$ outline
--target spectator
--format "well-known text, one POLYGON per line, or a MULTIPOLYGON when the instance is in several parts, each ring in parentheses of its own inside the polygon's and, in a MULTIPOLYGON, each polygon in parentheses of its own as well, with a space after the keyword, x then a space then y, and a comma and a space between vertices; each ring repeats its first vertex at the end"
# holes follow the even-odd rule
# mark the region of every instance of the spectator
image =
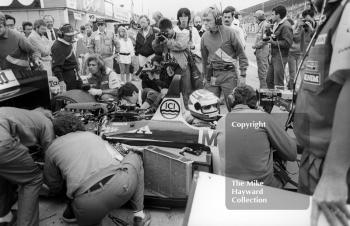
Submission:
POLYGON ((153 13, 152 18, 155 22, 154 27, 159 28, 159 21, 164 17, 162 13, 159 11, 157 11, 153 13))
POLYGON ((201 38, 202 36, 205 31, 203 26, 202 25, 202 20, 200 16, 195 16, 193 21, 194 25, 194 26, 197 30, 200 36, 201 38))
POLYGON ((295 161, 297 156, 296 144, 280 126, 276 124, 275 120, 269 114, 256 109, 257 105, 257 100, 256 91, 248 85, 244 85, 235 89, 230 97, 230 107, 232 111, 218 121, 217 129, 218 133, 219 154, 221 158, 226 160, 221 163, 221 171, 225 176, 247 181, 257 180, 264 183, 264 185, 281 188, 284 185, 282 180, 274 175, 273 160, 274 155, 284 160, 295 161), (237 125, 248 122, 256 125, 243 129, 237 125), (235 147, 229 146, 229 144, 235 144, 235 147))
MULTIPOLYGON (((139 30, 138 25, 134 20, 131 20, 129 29, 128 30, 128 36, 131 40, 133 44, 135 50, 136 45, 136 41, 137 35, 139 30)), ((133 80, 136 81, 138 80, 138 77, 136 76, 135 75, 139 68, 138 56, 134 55, 131 60, 132 63, 131 64, 133 68, 133 80)))
POLYGON ((106 67, 101 57, 97 55, 93 54, 86 59, 86 63, 88 68, 89 73, 87 77, 88 82, 91 88, 90 87, 89 93, 94 96, 98 96, 101 100, 107 101, 111 98, 116 100, 118 89, 121 85, 121 81, 118 75, 110 68, 106 67))
POLYGON ((234 29, 239 34, 239 38, 244 48, 245 48, 246 45, 244 32, 243 29, 236 24, 233 23, 235 14, 236 12, 234 7, 230 6, 229 6, 225 8, 223 12, 223 24, 234 29))
POLYGON ((57 77, 59 81, 61 89, 61 92, 65 92, 67 90, 76 89, 80 89, 82 82, 78 74, 78 69, 79 71, 77 60, 74 53, 72 44, 74 41, 74 36, 76 33, 73 28, 70 24, 64 24, 60 29, 60 34, 57 40, 53 44, 51 48, 52 56, 52 69, 53 75, 57 77))
MULTIPOLYGON (((153 43, 153 47, 157 54, 163 54, 165 59, 166 58, 174 59, 179 65, 178 70, 174 74, 181 74, 181 91, 183 96, 185 107, 188 108, 188 102, 189 96, 192 91, 191 77, 191 73, 187 56, 189 54, 185 51, 189 49, 189 42, 190 38, 188 33, 176 33, 170 20, 166 18, 162 18, 159 23, 159 27, 161 32, 156 38, 153 43)), ((188 15, 187 18, 188 21, 188 15)))
POLYGON ((129 82, 120 87, 118 91, 118 96, 119 100, 123 100, 127 102, 130 105, 135 105, 139 107, 141 108, 139 109, 148 109, 152 108, 152 109, 156 110, 161 102, 163 95, 151 89, 147 88, 140 91, 133 83, 129 82))
POLYGON ((106 30, 106 26, 105 21, 103 18, 98 18, 96 22, 97 22, 98 30, 93 33, 91 40, 91 46, 89 47, 92 52, 96 54, 100 54, 102 57, 104 61, 106 66, 110 68, 113 68, 113 60, 115 56, 115 54, 119 52, 120 47, 118 42, 113 32, 110 32, 106 30))
POLYGON ((41 65, 40 59, 39 57, 40 55, 26 38, 18 32, 8 28, 6 25, 6 20, 4 14, 0 12, 0 67, 2 70, 7 69, 16 69, 14 70, 30 69, 29 58, 31 58, 36 65, 41 65))
POLYGON ((92 26, 90 23, 86 23, 84 27, 85 27, 85 32, 81 38, 77 40, 76 55, 77 56, 79 57, 80 62, 79 62, 81 69, 80 74, 82 75, 86 75, 87 73, 87 69, 85 61, 89 55, 90 52, 92 54, 93 52, 91 48, 92 38, 92 26))
POLYGON ((32 22, 26 21, 22 23, 22 26, 23 32, 25 36, 26 37, 28 38, 31 33, 33 29, 33 24, 31 23, 32 22))
POLYGON ((51 61, 52 59, 50 55, 51 55, 51 46, 50 41, 46 38, 44 34, 45 34, 47 29, 45 21, 43 19, 39 19, 34 22, 34 31, 29 35, 28 39, 30 42, 36 49, 40 54, 40 58, 41 58, 43 65, 45 71, 46 69, 48 77, 52 77, 51 61))
POLYGON ((255 44, 253 45, 253 49, 255 49, 255 54, 257 62, 258 70, 258 75, 260 83, 260 88, 267 88, 266 79, 268 67, 269 66, 268 61, 269 51, 269 47, 267 43, 263 41, 263 39, 270 30, 270 26, 266 21, 264 12, 261 10, 259 10, 255 12, 256 21, 258 24, 258 28, 256 36, 255 44))
POLYGON ((295 25, 293 21, 294 20, 288 19, 289 23, 293 26, 293 43, 291 47, 290 48, 288 59, 289 75, 288 89, 292 90, 293 88, 294 80, 295 78, 298 65, 299 65, 301 56, 302 56, 301 45, 302 25, 302 20, 303 19, 299 18, 295 25))
POLYGON ((118 59, 121 77, 121 79, 123 83, 132 81, 131 80, 130 71, 130 66, 132 57, 135 55, 134 51, 134 47, 130 38, 128 37, 126 28, 122 26, 121 25, 118 29, 118 40, 120 47, 120 51, 118 54, 118 59))
POLYGON ((54 41, 58 38, 57 31, 58 33, 58 29, 53 27, 54 23, 54 20, 53 16, 49 15, 44 15, 43 19, 45 22, 47 26, 47 30, 45 34, 44 34, 48 39, 52 45, 54 41))
POLYGON ((8 28, 13 30, 14 28, 15 30, 16 19, 12 16, 7 14, 5 15, 6 21, 6 27, 8 27, 8 28))
POLYGON ((78 39, 80 39, 84 37, 86 32, 86 27, 83 25, 81 25, 80 28, 80 32, 77 36, 78 39))
POLYGON ((155 38, 155 34, 156 32, 150 25, 150 21, 148 17, 142 14, 139 18, 139 23, 141 27, 140 31, 138 33, 136 38, 135 55, 138 56, 139 62, 139 66, 142 67, 144 66, 146 62, 151 60, 150 59, 154 56, 154 51, 152 47, 152 42, 155 38))
POLYGON ((314 11, 312 10, 304 10, 302 13, 302 22, 301 20, 300 25, 302 28, 302 37, 301 48, 303 52, 305 52, 310 42, 315 31, 316 25, 317 25, 315 20, 314 17, 314 11))
POLYGON ((292 45, 293 41, 293 31, 291 26, 286 17, 287 13, 286 8, 281 5, 272 9, 272 19, 274 23, 273 32, 272 37, 266 42, 271 44, 271 61, 269 65, 266 82, 269 89, 273 89, 277 86, 284 86, 285 66, 288 60, 289 50, 292 45))

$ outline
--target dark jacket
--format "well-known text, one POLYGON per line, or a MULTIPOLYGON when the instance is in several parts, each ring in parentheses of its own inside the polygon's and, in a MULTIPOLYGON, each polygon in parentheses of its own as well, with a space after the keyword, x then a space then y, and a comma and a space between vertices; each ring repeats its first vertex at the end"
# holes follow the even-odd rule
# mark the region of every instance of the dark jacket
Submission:
POLYGON ((288 57, 290 47, 292 46, 293 42, 293 31, 292 27, 289 22, 286 20, 281 24, 279 24, 277 28, 274 32, 275 38, 276 36, 276 41, 272 41, 271 44, 271 55, 275 55, 279 56, 279 49, 280 47, 282 57, 288 57))
MULTIPOLYGON (((59 38, 57 32, 58 34, 59 29, 55 28, 53 28, 55 35, 56 39, 59 38)), ((46 31, 44 34, 45 37, 49 39, 46 31)))
POLYGON ((135 54, 136 55, 141 55, 147 57, 155 53, 152 47, 152 42, 155 38, 155 34, 158 32, 153 28, 151 26, 150 31, 145 38, 142 33, 142 30, 139 31, 136 37, 135 54))

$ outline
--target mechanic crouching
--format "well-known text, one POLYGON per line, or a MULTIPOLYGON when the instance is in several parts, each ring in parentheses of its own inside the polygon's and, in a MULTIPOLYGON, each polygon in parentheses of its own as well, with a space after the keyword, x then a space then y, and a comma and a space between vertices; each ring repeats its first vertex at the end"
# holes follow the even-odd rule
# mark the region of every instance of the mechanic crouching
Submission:
POLYGON ((284 186, 286 179, 274 175, 274 157, 287 161, 295 161, 297 156, 296 144, 287 134, 280 125, 276 124, 272 116, 267 113, 257 110, 257 98, 255 90, 247 84, 241 87, 237 87, 229 97, 229 105, 233 108, 231 112, 219 120, 217 128, 220 160, 223 167, 221 170, 226 176, 237 179, 248 181, 257 180, 265 185, 280 188, 284 186))
POLYGON ((77 221, 79 225, 99 225, 106 214, 112 210, 120 207, 129 200, 134 209, 134 225, 149 225, 150 221, 150 215, 143 212, 144 190, 144 175, 142 159, 139 155, 132 151, 120 162, 112 158, 107 148, 108 143, 106 143, 98 136, 92 133, 84 131, 83 123, 71 113, 67 112, 60 112, 55 117, 53 122, 55 131, 58 138, 51 144, 46 153, 45 159, 44 174, 45 183, 48 185, 51 194, 56 194, 62 191, 66 180, 67 195, 71 200, 63 214, 63 219, 67 222, 73 222, 77 221))
POLYGON ((19 186, 18 195, 18 204, 17 225, 22 226, 35 226, 39 225, 39 191, 42 185, 42 173, 39 167, 34 161, 29 152, 29 147, 40 145, 44 152, 55 137, 53 127, 51 120, 52 116, 49 111, 41 109, 36 109, 31 111, 12 107, 1 107, 0 110, 0 226, 10 225, 15 221, 11 211, 11 207, 16 201, 16 186, 19 186))
POLYGON ((88 69, 89 73, 87 77, 87 81, 90 89, 88 91, 90 94, 97 97, 103 101, 107 101, 111 99, 116 99, 118 93, 118 89, 121 85, 121 81, 117 74, 111 69, 105 66, 105 64, 101 56, 96 55, 92 55, 87 58, 86 62, 88 69))

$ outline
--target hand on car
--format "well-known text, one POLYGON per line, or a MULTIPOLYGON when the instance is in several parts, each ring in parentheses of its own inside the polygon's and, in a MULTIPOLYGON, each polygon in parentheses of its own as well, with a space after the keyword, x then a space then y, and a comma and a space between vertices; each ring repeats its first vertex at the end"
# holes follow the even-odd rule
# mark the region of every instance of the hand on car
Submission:
POLYGON ((102 90, 100 89, 91 88, 88 92, 90 92, 88 93, 94 96, 98 96, 102 95, 102 90))

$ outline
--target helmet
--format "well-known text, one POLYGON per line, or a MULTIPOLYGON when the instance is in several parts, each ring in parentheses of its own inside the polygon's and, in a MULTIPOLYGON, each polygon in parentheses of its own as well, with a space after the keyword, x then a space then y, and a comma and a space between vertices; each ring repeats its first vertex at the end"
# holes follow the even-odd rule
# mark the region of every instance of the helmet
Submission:
POLYGON ((220 102, 219 98, 209 91, 204 89, 200 89, 195 91, 190 95, 189 100, 189 106, 188 106, 192 116, 201 120, 208 121, 216 121, 220 112, 220 102))

